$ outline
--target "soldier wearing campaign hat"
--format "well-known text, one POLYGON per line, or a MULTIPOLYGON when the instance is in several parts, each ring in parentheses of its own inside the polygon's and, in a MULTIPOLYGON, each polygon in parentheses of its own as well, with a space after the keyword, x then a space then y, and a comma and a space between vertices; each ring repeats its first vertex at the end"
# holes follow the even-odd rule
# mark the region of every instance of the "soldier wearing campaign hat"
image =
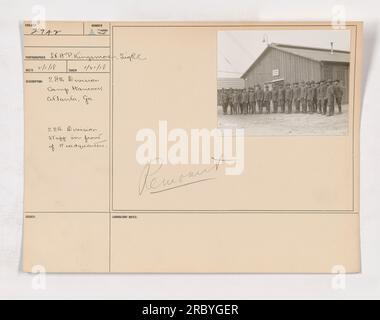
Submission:
POLYGON ((236 114, 238 113, 239 105, 240 107, 239 102, 239 93, 237 89, 235 89, 232 95, 232 105, 231 114, 236 114))
POLYGON ((223 109, 223 114, 226 115, 228 111, 228 96, 227 92, 223 89, 222 88, 221 97, 220 95, 221 102, 223 109))
POLYGON ((307 111, 307 88, 304 81, 301 82, 300 91, 300 98, 302 110, 302 113, 306 113, 307 111))
POLYGON ((322 90, 321 94, 323 98, 322 111, 325 116, 327 113, 328 100, 327 91, 328 85, 328 81, 323 81, 322 90))
POLYGON ((290 85, 290 83, 288 83, 286 84, 285 95, 285 99, 287 111, 288 114, 292 113, 293 94, 293 90, 290 85))
POLYGON ((237 112, 238 114, 242 113, 242 90, 240 89, 237 90, 238 94, 238 105, 237 112))
POLYGON ((228 102, 228 106, 230 110, 230 114, 232 114, 233 108, 232 98, 233 94, 233 89, 231 88, 229 88, 227 92, 228 102))
POLYGON ((322 114, 323 112, 323 90, 322 92, 323 85, 323 81, 319 81, 321 82, 318 82, 317 93, 317 103, 318 113, 322 114))
POLYGON ((278 99, 279 103, 279 106, 282 113, 286 112, 285 111, 285 89, 283 84, 280 84, 279 91, 278 99))
POLYGON ((272 98, 272 93, 269 89, 268 85, 265 85, 264 95, 263 102, 263 107, 265 107, 267 113, 270 113, 270 106, 272 98))
POLYGON ((335 99, 334 90, 334 86, 333 81, 329 80, 327 90, 328 109, 329 110, 328 115, 329 116, 330 116, 334 115, 334 111, 335 105, 334 106, 335 99))
POLYGON ((311 82, 308 81, 307 84, 307 101, 308 113, 313 113, 313 104, 314 92, 314 88, 312 86, 311 82))
POLYGON ((258 109, 259 109, 259 113, 262 113, 263 108, 264 92, 260 85, 257 85, 256 97, 257 101, 258 109))
POLYGON ((343 86, 340 84, 340 80, 335 80, 334 85, 334 93, 336 101, 336 102, 338 106, 339 113, 342 113, 342 100, 344 92, 343 86))
POLYGON ((241 93, 241 113, 243 114, 247 114, 248 110, 248 93, 247 89, 243 89, 241 93))
POLYGON ((298 82, 295 82, 293 86, 293 98, 295 106, 295 110, 297 114, 298 113, 300 112, 301 92, 301 89, 298 84, 298 82))
POLYGON ((256 94, 253 88, 249 88, 248 99, 248 113, 253 114, 255 113, 256 105, 256 94))
POLYGON ((313 108, 311 109, 313 109, 313 113, 317 112, 317 86, 315 81, 313 81, 315 80, 311 81, 311 85, 313 89, 313 100, 312 104, 313 108))
POLYGON ((278 111, 278 105, 279 91, 278 87, 275 83, 273 86, 272 93, 273 110, 274 113, 277 113, 278 111))

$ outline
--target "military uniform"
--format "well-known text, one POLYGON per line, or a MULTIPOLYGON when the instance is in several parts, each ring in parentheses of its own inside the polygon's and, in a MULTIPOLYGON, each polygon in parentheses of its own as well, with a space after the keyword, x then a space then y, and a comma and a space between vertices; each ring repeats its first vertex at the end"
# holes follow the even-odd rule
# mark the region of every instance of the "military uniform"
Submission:
POLYGON ((295 83, 293 87, 293 98, 295 106, 296 112, 297 113, 301 112, 300 111, 300 105, 301 93, 301 89, 298 85, 298 83, 295 83))
POLYGON ((278 86, 274 86, 272 90, 272 96, 273 108, 273 112, 276 113, 278 112, 278 103, 279 91, 277 87, 278 86))
POLYGON ((230 89, 227 93, 227 98, 228 102, 227 103, 230 109, 230 114, 232 114, 232 97, 233 91, 231 90, 230 89))
POLYGON ((283 85, 279 88, 278 98, 279 104, 279 105, 281 112, 284 113, 285 111, 285 89, 283 85))
POLYGON ((255 113, 256 105, 256 95, 254 90, 250 90, 248 94, 248 113, 254 114, 255 113))
POLYGON ((238 112, 239 106, 240 108, 239 101, 239 93, 236 91, 235 91, 232 96, 232 114, 237 114, 238 112))
POLYGON ((318 111, 321 115, 323 112, 323 82, 321 81, 318 86, 317 89, 317 105, 318 111))
POLYGON ((268 114, 269 112, 270 114, 270 105, 272 98, 272 93, 273 92, 269 91, 268 87, 266 87, 264 93, 263 103, 263 107, 265 107, 268 114))
POLYGON ((222 104, 222 95, 223 91, 219 90, 217 90, 217 106, 221 106, 222 104))
POLYGON ((331 116, 334 115, 334 105, 335 99, 334 90, 334 86, 331 81, 327 89, 327 98, 328 102, 329 114, 327 115, 331 116))
POLYGON ((259 113, 262 113, 263 108, 264 92, 259 85, 258 88, 256 92, 257 103, 258 105, 259 113))
POLYGON ((287 84, 285 91, 285 99, 286 103, 287 113, 292 113, 293 94, 293 90, 290 86, 290 84, 287 84))
POLYGON ((222 91, 220 99, 221 99, 221 101, 223 109, 223 114, 225 114, 225 116, 228 112, 228 96, 226 92, 224 91, 222 91))
POLYGON ((241 94, 241 113, 247 114, 248 108, 248 94, 247 90, 243 90, 241 94))
POLYGON ((314 109, 313 105, 314 93, 314 89, 309 82, 307 85, 307 103, 308 111, 309 113, 313 113, 313 109, 314 109))
POLYGON ((238 90, 238 105, 237 112, 238 114, 242 113, 242 96, 241 92, 242 94, 241 90, 238 90))
POLYGON ((337 81, 334 87, 334 93, 336 101, 336 102, 338 106, 339 113, 342 113, 342 100, 344 91, 343 86, 342 87, 339 83, 339 81, 337 81))
POLYGON ((313 108, 312 107, 313 113, 317 112, 317 87, 314 81, 312 81, 311 86, 313 89, 313 100, 312 104, 313 108))
POLYGON ((321 93, 322 98, 323 96, 322 106, 322 110, 324 115, 328 114, 327 113, 328 98, 327 93, 328 83, 324 81, 322 86, 321 93))
POLYGON ((302 109, 302 113, 306 113, 307 111, 307 87, 306 87, 304 82, 302 82, 301 85, 300 89, 301 105, 302 109))

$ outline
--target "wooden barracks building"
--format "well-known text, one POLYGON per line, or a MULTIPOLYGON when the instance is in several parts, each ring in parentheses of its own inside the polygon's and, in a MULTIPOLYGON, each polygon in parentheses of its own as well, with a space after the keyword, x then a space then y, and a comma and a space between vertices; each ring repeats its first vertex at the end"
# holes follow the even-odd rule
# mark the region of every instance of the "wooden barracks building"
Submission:
POLYGON ((241 77, 245 82, 245 87, 252 87, 256 84, 272 84, 276 82, 287 82, 291 83, 305 81, 336 80, 340 80, 345 90, 343 99, 343 103, 348 103, 348 97, 349 69, 350 55, 350 51, 333 50, 298 46, 272 43, 268 45, 263 52, 241 77))

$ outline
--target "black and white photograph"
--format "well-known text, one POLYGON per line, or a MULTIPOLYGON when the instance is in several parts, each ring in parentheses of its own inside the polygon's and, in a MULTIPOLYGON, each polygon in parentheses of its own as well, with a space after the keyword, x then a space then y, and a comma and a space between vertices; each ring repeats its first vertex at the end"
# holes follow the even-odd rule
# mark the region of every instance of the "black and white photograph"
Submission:
MULTIPOLYGON (((64 0, 0 0, 0 231, 0 301, 24 300, 126 300, 123 315, 125 319, 253 319, 261 306, 268 313, 267 302, 294 301, 380 300, 380 124, 379 90, 380 58, 380 0, 324 0, 315 1, 289 0, 192 0, 64 0)), ((284 308, 272 309, 280 314, 284 315, 284 308)), ((314 308, 312 314, 325 312, 314 308)))
POLYGON ((246 136, 285 135, 347 135, 350 106, 349 96, 350 62, 350 31, 342 29, 330 30, 227 30, 218 32, 217 114, 218 114, 218 128, 244 128, 246 136))

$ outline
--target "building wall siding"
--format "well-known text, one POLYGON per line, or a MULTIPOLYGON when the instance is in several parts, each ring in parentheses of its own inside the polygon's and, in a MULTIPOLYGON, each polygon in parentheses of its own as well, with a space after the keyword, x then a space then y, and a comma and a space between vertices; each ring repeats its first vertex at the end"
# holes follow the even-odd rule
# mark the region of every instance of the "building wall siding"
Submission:
POLYGON ((341 84, 344 88, 343 103, 348 103, 349 80, 349 65, 347 64, 331 63, 327 63, 322 66, 322 79, 327 80, 331 79, 332 80, 336 80, 336 79, 340 80, 341 84))
POLYGON ((256 84, 264 85, 264 83, 275 80, 284 79, 284 81, 290 83, 304 81, 316 81, 332 79, 332 80, 337 79, 341 80, 342 84, 345 88, 343 103, 348 103, 349 64, 339 63, 329 63, 325 64, 302 57, 298 56, 273 48, 269 48, 266 53, 260 57, 256 64, 249 70, 245 76, 245 87, 252 87, 256 84), (279 69, 279 76, 273 76, 273 70, 279 69))
POLYGON ((260 59, 252 69, 248 73, 246 76, 246 86, 253 86, 254 84, 258 84, 262 85, 267 82, 274 80, 282 79, 286 82, 294 83, 295 82, 312 80, 317 81, 321 80, 321 66, 319 62, 308 59, 271 48, 260 58, 260 59), (279 69, 279 75, 274 77, 272 73, 274 69, 279 69))

